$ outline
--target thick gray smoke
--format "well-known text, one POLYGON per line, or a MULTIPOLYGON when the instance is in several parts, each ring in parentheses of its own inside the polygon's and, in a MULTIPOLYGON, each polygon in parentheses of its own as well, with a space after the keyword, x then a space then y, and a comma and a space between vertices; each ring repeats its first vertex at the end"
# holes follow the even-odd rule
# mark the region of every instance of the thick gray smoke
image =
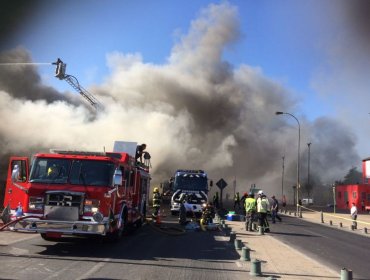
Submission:
MULTIPOLYGON (((297 154, 297 127, 293 120, 274 115, 276 111, 294 112, 297 105, 290 92, 281 85, 265 77, 260 69, 244 65, 236 68, 224 59, 223 54, 226 48, 240 39, 238 12, 234 6, 225 3, 218 5, 209 5, 191 24, 190 30, 180 38, 173 48, 165 65, 155 65, 143 62, 140 54, 125 54, 117 52, 108 54, 107 59, 111 72, 103 84, 89 90, 104 103, 105 109, 92 120, 90 111, 86 107, 75 102, 70 97, 40 84, 40 77, 33 67, 9 70, 0 69, 0 119, 1 155, 52 148, 64 148, 92 150, 110 150, 115 140, 133 141, 147 144, 152 157, 152 176, 154 185, 169 178, 177 168, 205 169, 214 181, 224 178, 231 186, 233 178, 237 178, 237 190, 244 192, 254 183, 270 192, 278 192, 281 180, 281 156, 286 156, 286 183, 291 186, 295 184, 295 169, 297 154)), ((343 176, 343 172, 360 160, 354 150, 355 141, 348 134, 348 128, 330 119, 321 118, 312 124, 306 121, 303 116, 297 115, 301 120, 303 142, 307 139, 314 142, 313 169, 324 180, 333 180, 343 176)), ((13 61, 29 60, 26 50, 16 49, 1 55, 1 62, 7 57, 13 61)))
POLYGON ((25 63, 32 63, 31 58, 25 49, 19 47, 19 48, 1 53, 0 54, 0 89, 6 92, 16 99, 35 101, 38 100, 42 100, 48 103, 59 101, 70 103, 76 105, 81 105, 81 101, 71 94, 61 94, 52 87, 43 85, 39 74, 38 73, 35 65, 28 65, 25 63))

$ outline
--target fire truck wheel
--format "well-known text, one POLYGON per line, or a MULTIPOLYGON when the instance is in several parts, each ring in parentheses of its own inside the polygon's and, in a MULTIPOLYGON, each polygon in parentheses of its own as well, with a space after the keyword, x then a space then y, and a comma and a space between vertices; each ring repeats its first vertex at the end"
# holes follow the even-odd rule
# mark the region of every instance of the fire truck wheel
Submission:
POLYGON ((124 208, 120 220, 120 227, 118 228, 113 232, 107 235, 109 241, 113 241, 114 242, 119 241, 122 237, 123 233, 127 230, 127 208, 124 208))

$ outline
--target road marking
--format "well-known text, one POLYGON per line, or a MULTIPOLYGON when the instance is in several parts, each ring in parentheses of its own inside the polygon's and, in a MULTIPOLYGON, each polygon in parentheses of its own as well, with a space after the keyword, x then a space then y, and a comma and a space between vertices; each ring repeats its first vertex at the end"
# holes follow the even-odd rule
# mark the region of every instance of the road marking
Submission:
POLYGON ((4 232, 0 232, 0 246, 4 246, 11 245, 18 242, 39 237, 39 234, 24 233, 20 233, 8 231, 4 232))
POLYGON ((112 260, 110 258, 106 258, 102 261, 100 262, 95 265, 89 270, 82 275, 75 279, 78 280, 85 279, 89 278, 89 276, 95 273, 105 265, 112 260))
POLYGON ((18 247, 12 247, 9 251, 10 254, 15 255, 24 255, 29 254, 29 250, 17 248, 18 247))

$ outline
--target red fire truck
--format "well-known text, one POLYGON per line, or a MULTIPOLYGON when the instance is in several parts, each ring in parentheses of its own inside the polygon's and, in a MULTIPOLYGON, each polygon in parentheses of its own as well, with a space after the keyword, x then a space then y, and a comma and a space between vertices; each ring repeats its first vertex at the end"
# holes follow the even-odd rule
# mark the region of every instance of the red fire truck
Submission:
POLYGON ((9 163, 4 202, 4 207, 9 207, 12 219, 23 219, 19 223, 23 230, 40 233, 45 240, 54 240, 64 235, 101 235, 113 240, 118 240, 127 227, 133 225, 140 226, 145 219, 150 183, 149 167, 135 161, 135 158, 127 153, 117 152, 87 152, 54 150, 49 153, 40 153, 33 156, 31 166, 28 157, 12 157, 9 163))

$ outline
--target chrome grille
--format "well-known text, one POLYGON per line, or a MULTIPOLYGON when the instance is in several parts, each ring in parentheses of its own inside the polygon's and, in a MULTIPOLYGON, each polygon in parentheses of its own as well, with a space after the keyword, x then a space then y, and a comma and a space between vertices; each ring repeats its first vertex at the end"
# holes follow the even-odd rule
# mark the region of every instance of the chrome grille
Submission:
POLYGON ((83 205, 84 195, 83 193, 71 192, 59 192, 53 191, 51 192, 47 192, 46 195, 45 206, 51 206, 70 207, 74 207, 78 208, 79 215, 83 213, 83 205))

